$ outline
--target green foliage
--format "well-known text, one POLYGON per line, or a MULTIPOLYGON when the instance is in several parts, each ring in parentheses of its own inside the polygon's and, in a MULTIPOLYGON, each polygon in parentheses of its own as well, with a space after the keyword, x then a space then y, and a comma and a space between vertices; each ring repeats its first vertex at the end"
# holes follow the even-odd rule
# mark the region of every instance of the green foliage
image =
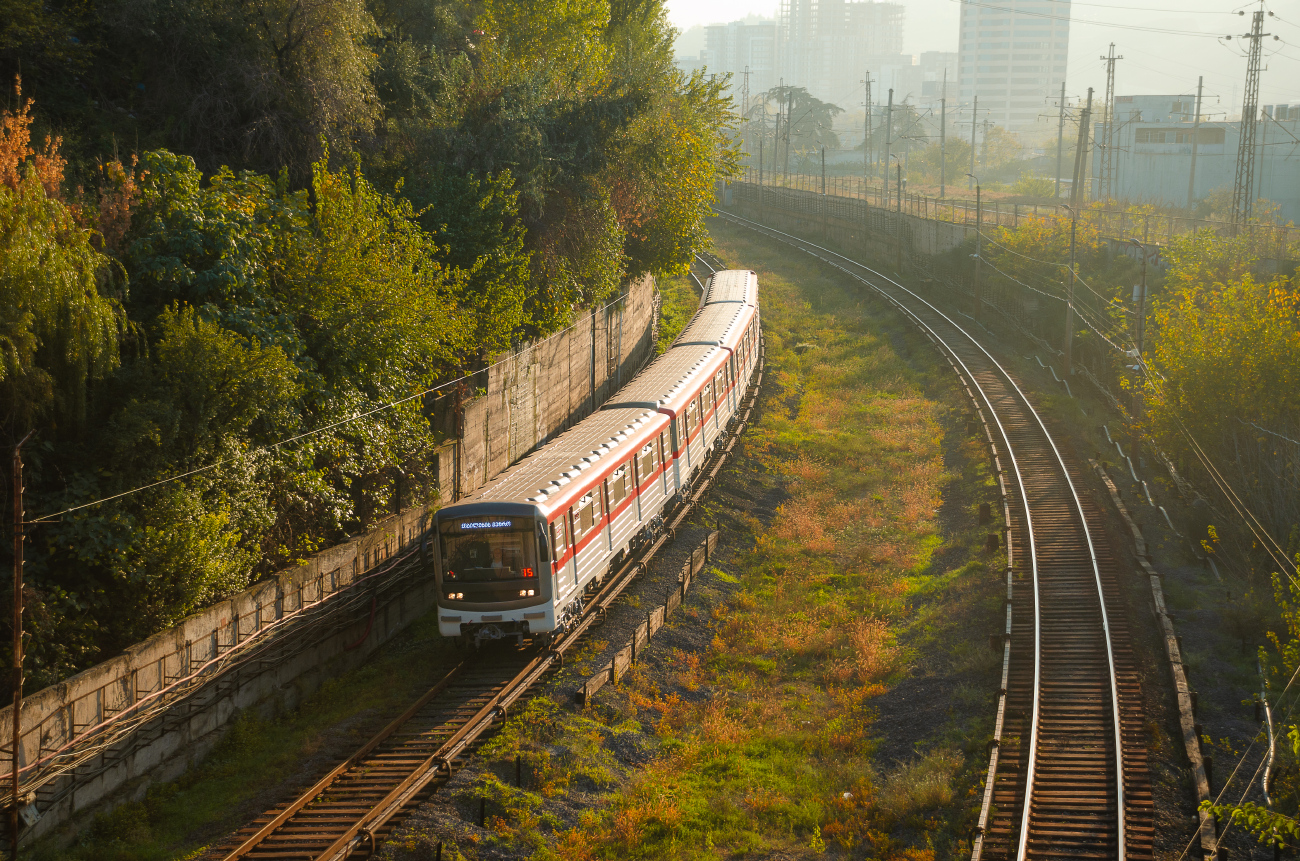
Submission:
POLYGON ((3 421, 10 436, 21 436, 38 418, 83 420, 89 381, 106 376, 117 364, 116 342, 122 318, 120 304, 102 290, 111 275, 110 260, 93 249, 90 232, 77 224, 68 206, 48 196, 35 172, 28 166, 14 189, 0 182, 0 399, 5 403, 3 421))
POLYGON ((1050 177, 1028 173, 1023 173, 1011 187, 1012 194, 1037 198, 1053 198, 1056 190, 1056 184, 1054 179, 1050 177))
POLYGON ((5 111, 0 147, 0 385, 8 439, 38 430, 27 451, 29 510, 47 514, 196 471, 178 480, 68 514, 34 534, 29 564, 32 686, 53 682, 286 564, 354 533, 400 506, 434 499, 435 431, 423 392, 530 338, 564 328, 578 310, 611 301, 630 277, 683 272, 707 240, 703 224, 719 180, 737 169, 724 83, 681 74, 672 54, 673 33, 660 0, 450 3, 394 0, 276 0, 251 6, 230 0, 78 0, 44 6, 0 0, 0 74, 30 67, 42 123, 64 136, 70 164, 51 140, 41 154, 27 148, 32 115, 5 111), (127 140, 141 150, 124 168, 118 148, 127 140))
MULTIPOLYGON (((970 162, 970 142, 951 136, 942 148, 946 170, 945 177, 948 185, 965 184, 970 162)), ((941 148, 938 142, 927 145, 923 150, 911 153, 908 163, 908 179, 937 185, 940 179, 939 170, 941 148)))

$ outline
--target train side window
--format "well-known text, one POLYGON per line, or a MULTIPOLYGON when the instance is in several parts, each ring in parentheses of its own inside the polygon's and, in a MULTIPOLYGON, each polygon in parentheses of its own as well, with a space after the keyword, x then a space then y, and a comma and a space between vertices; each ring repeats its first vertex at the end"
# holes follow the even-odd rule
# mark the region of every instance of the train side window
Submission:
POLYGON ((697 398, 692 398, 687 406, 686 413, 686 428, 687 434, 693 432, 699 423, 699 404, 697 398))
POLYGON ((645 482, 654 474, 656 466, 655 449, 655 444, 653 441, 642 448, 638 456, 638 472, 640 481, 645 482))
MULTIPOLYGON (((726 366, 724 365, 718 372, 715 378, 715 389, 720 393, 725 392, 726 386, 726 366)), ((719 399, 722 399, 722 394, 719 394, 719 399)))
POLYGON ((677 432, 677 439, 676 443, 678 451, 684 450, 687 442, 687 425, 686 410, 678 415, 677 432))
POLYGON ((701 392, 701 398, 702 408, 705 413, 714 405, 713 392, 713 385, 711 382, 706 384, 701 392))
POLYGON ((618 468, 611 474, 608 480, 609 507, 611 511, 615 510, 628 495, 628 480, 631 463, 629 461, 618 468))
POLYGON ((563 514, 552 523, 553 545, 555 549, 554 555, 557 560, 564 554, 567 544, 565 532, 565 517, 563 514))

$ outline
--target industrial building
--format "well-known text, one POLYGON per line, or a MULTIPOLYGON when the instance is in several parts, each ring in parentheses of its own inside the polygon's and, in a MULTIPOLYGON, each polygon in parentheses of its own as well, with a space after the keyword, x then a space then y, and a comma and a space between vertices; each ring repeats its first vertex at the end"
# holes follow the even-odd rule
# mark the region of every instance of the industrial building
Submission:
MULTIPOLYGON (((1115 96, 1115 118, 1109 134, 1103 123, 1093 124, 1094 153, 1091 170, 1093 198, 1106 196, 1102 183, 1102 148, 1112 149, 1114 196, 1122 200, 1186 206, 1218 189, 1232 189, 1235 181, 1241 122, 1220 120, 1195 122, 1195 94, 1115 96)), ((1283 220, 1300 220, 1300 104, 1263 106, 1256 131, 1255 196, 1279 203, 1283 220)))

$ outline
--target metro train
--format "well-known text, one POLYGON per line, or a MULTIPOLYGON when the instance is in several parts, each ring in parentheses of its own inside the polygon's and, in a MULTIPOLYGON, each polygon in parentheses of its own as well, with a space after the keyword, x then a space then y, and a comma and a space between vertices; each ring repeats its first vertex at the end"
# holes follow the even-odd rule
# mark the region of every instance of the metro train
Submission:
POLYGON ((751 270, 718 271, 705 283, 699 309, 672 346, 590 416, 520 460, 478 491, 435 512, 428 546, 437 585, 439 633, 478 646, 484 641, 535 636, 548 640, 573 624, 582 614, 584 598, 640 544, 653 540, 662 526, 664 513, 688 494, 691 483, 737 412, 750 385, 761 348, 757 276, 751 270))

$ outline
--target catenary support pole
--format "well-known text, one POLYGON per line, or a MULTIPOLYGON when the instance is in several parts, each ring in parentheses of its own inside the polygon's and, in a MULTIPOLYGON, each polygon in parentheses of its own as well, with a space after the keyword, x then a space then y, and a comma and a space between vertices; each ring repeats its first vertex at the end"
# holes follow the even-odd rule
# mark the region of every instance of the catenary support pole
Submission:
POLYGON ((1075 257, 1077 225, 1077 211, 1071 206, 1071 227, 1069 261, 1069 282, 1067 290, 1064 345, 1064 357, 1065 371, 1067 375, 1073 375, 1072 362, 1072 346, 1074 319, 1074 304, 1076 273, 1076 262, 1075 257))
POLYGON ((1063 134, 1065 110, 1065 83, 1062 81, 1059 109, 1058 132, 1057 160, 1056 167, 1056 183, 1054 199, 1059 200, 1063 151, 1063 134))
POLYGON ((978 96, 974 96, 974 103, 972 112, 971 129, 972 127, 970 167, 968 175, 973 176, 975 168, 975 157, 977 141, 976 139, 977 131, 978 103, 978 96))
POLYGON ((885 122, 886 128, 886 135, 883 165, 883 188, 882 199, 884 206, 888 206, 889 200, 888 165, 891 154, 892 140, 892 116, 893 88, 888 90, 888 102, 885 122))
POLYGON ((982 219, 981 188, 980 183, 976 179, 976 253, 974 277, 975 318, 982 321, 982 289, 981 278, 982 246, 982 219))
POLYGON ((1087 162, 1086 158, 1089 136, 1089 130, 1088 126, 1091 120, 1091 108, 1093 89, 1088 87, 1086 106, 1080 115, 1080 120, 1075 163, 1070 196, 1070 207, 1077 207, 1081 194, 1081 187, 1086 180, 1087 162))
POLYGON ((939 198, 943 199, 945 195, 946 165, 946 71, 945 67, 940 104, 941 111, 940 124, 940 189, 939 198))

